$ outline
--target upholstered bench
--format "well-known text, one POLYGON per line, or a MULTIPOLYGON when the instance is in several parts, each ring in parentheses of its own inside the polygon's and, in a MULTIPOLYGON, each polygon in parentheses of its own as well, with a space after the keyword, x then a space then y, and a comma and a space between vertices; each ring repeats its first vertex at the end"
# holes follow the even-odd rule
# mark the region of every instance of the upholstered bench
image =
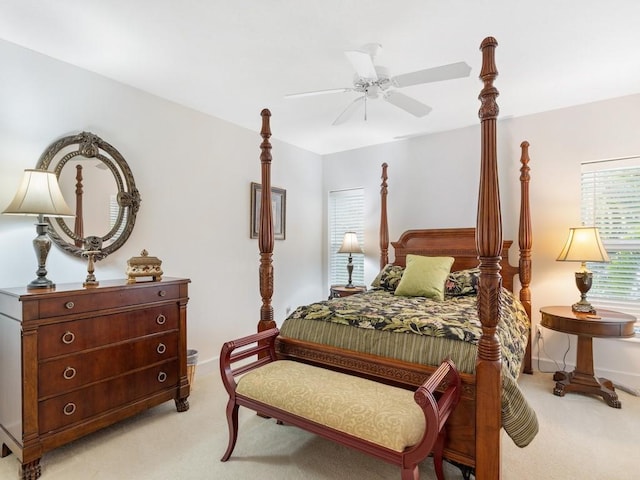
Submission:
POLYGON ((437 479, 443 479, 442 458, 445 436, 444 424, 459 400, 460 392, 460 377, 452 362, 447 360, 414 392, 358 377, 294 361, 276 359, 274 342, 279 330, 273 329, 223 344, 220 358, 221 377, 229 396, 227 415, 229 427, 229 445, 221 461, 229 460, 236 443, 238 431, 238 408, 242 406, 364 452, 400 466, 403 480, 415 480, 419 478, 418 464, 433 451, 437 479), (437 400, 433 392, 442 384, 444 390, 437 400), (245 359, 242 365, 234 369, 231 364, 245 359))

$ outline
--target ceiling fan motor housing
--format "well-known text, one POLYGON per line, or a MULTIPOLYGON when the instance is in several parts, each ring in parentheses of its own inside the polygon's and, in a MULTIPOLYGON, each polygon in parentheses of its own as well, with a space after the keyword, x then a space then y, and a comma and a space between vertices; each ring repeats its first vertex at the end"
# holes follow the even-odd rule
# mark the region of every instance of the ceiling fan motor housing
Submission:
POLYGON ((361 77, 356 74, 354 77, 354 90, 358 92, 365 93, 370 97, 377 96, 378 89, 385 91, 392 85, 389 73, 389 69, 387 67, 379 66, 375 66, 375 70, 378 78, 369 78, 361 77))

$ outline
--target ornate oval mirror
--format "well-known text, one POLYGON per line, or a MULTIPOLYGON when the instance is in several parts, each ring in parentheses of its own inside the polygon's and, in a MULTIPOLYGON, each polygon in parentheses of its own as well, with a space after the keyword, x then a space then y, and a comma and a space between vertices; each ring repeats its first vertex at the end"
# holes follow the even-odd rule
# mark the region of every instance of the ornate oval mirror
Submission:
POLYGON ((42 155, 37 164, 37 168, 55 172, 67 204, 75 211, 76 217, 49 219, 49 234, 53 241, 65 251, 80 258, 86 251, 93 251, 97 261, 114 252, 124 244, 132 232, 141 200, 131 171, 127 163, 117 149, 93 133, 83 132, 76 135, 64 137, 51 144, 42 155))

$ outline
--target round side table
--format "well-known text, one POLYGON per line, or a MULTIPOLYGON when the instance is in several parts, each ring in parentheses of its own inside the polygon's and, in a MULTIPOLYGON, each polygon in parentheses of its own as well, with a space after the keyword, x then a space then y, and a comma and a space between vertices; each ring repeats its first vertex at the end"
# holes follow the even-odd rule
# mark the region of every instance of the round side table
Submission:
POLYGON ((366 291, 366 286, 356 286, 350 287, 339 285, 332 285, 330 290, 330 294, 329 299, 337 298, 341 298, 356 294, 361 293, 366 291))
POLYGON ((592 337, 607 338, 619 338, 630 337, 634 335, 634 325, 636 318, 630 315, 609 310, 600 309, 594 314, 588 314, 572 311, 571 307, 565 306, 550 306, 539 309, 542 315, 541 326, 563 333, 578 335, 576 369, 572 372, 557 371, 553 377, 556 383, 553 393, 558 396, 563 396, 568 392, 578 392, 602 396, 608 405, 614 408, 621 408, 621 404, 616 393, 612 382, 604 378, 596 378, 594 374, 592 337))

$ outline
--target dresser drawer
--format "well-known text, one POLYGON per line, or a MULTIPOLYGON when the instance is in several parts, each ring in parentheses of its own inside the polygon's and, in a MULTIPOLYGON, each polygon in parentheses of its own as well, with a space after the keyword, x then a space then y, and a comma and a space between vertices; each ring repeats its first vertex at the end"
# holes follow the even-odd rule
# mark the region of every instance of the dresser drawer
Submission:
POLYGON ((103 291, 89 291, 63 295, 53 295, 49 298, 42 298, 38 300, 39 314, 40 318, 54 317, 72 314, 85 313, 96 311, 101 311, 111 308, 144 304, 173 299, 179 297, 179 285, 158 283, 142 288, 134 286, 120 289, 115 292, 103 291))
POLYGON ((98 415, 116 407, 122 407, 136 400, 157 392, 177 388, 178 366, 176 361, 170 361, 165 363, 86 387, 82 389, 39 402, 38 410, 39 428, 40 435, 44 434, 98 415))
POLYGON ((156 333, 160 333, 178 329, 178 321, 179 313, 176 305, 165 305, 156 307, 138 309, 127 312, 65 322, 43 326, 38 329, 38 353, 41 360, 82 351, 132 339, 156 333))
POLYGON ((85 385, 120 375, 133 370, 144 368, 150 365, 172 359, 177 359, 178 345, 178 332, 172 332, 144 337, 136 340, 114 344, 101 348, 56 358, 52 360, 41 362, 39 367, 38 384, 38 398, 41 399, 60 394, 85 385))

